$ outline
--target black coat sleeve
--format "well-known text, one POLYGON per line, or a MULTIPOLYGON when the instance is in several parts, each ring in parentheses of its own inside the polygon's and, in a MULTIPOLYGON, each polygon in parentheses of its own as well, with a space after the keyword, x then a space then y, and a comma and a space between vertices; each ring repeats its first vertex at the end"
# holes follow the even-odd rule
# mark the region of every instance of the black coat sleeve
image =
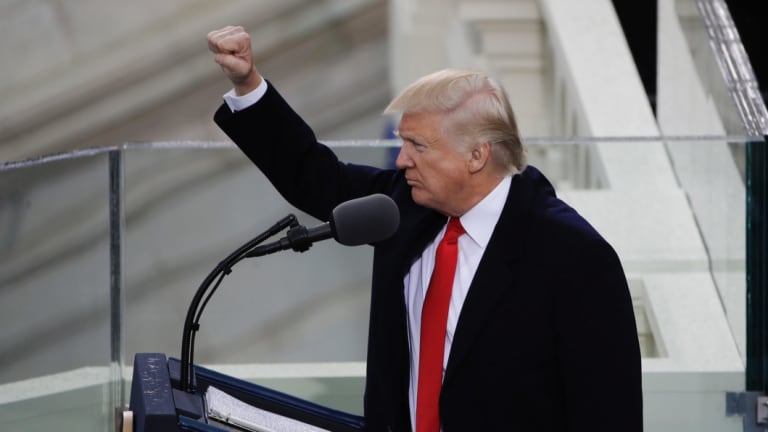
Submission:
POLYGON ((397 176, 395 171, 342 163, 328 147, 318 142, 313 131, 270 84, 266 93, 257 103, 242 111, 232 113, 226 104, 221 104, 213 119, 250 160, 254 162, 286 200, 296 207, 322 220, 326 220, 335 206, 347 200, 375 193, 391 194, 397 176))

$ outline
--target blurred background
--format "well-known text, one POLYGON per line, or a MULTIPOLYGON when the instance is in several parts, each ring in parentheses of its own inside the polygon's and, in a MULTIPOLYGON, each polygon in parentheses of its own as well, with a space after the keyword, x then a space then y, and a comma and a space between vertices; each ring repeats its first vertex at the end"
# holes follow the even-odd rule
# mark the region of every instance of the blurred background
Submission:
MULTIPOLYGON (((508 90, 531 161, 553 181, 561 197, 589 219, 619 252, 631 287, 642 349, 646 431, 745 431, 741 412, 727 402, 765 385, 765 374, 747 366, 765 362, 764 330, 753 324, 755 300, 766 285, 756 278, 765 262, 755 209, 765 205, 759 174, 765 165, 766 108, 766 54, 761 44, 766 2, 707 0, 610 1, 606 0, 374 0, 186 1, 4 0, 0 6, 0 276, 0 430, 105 430, 129 394, 133 354, 155 351, 179 357, 183 320, 195 289, 219 260, 290 212, 307 226, 320 223, 288 206, 255 167, 241 155, 213 123, 212 116, 230 86, 207 50, 206 33, 227 25, 242 25, 250 32, 257 66, 328 145, 347 161, 388 167, 400 143, 390 139, 394 120, 380 114, 393 95, 421 75, 446 67, 479 68, 498 78, 508 90)), ((289 253, 242 262, 225 280, 202 318, 195 360, 211 368, 355 413, 361 413, 372 250, 325 242, 300 255, 289 253)))

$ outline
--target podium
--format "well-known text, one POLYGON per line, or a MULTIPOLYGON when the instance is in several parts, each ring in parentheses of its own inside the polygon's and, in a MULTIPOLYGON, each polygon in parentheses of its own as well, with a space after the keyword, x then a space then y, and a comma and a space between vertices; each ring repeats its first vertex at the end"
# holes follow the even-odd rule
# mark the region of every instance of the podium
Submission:
POLYGON ((195 392, 191 393, 180 390, 180 361, 174 358, 168 359, 162 353, 139 353, 135 355, 133 377, 130 399, 130 407, 135 432, 199 431, 216 432, 224 432, 240 429, 210 421, 206 413, 206 403, 204 395, 210 385, 248 405, 319 428, 331 431, 347 432, 362 431, 365 425, 362 417, 336 410, 283 393, 194 365, 194 384, 195 392))

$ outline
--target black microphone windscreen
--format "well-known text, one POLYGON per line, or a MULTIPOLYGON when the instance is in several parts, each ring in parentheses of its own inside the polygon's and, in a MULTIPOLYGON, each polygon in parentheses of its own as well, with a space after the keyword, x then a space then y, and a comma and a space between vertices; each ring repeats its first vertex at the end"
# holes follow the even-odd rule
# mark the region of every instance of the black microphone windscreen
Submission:
POLYGON ((347 201, 334 208, 330 219, 336 241, 347 246, 355 246, 365 244, 374 243, 388 238, 395 233, 399 225, 400 216, 398 207, 391 198, 383 194, 375 194, 347 201))

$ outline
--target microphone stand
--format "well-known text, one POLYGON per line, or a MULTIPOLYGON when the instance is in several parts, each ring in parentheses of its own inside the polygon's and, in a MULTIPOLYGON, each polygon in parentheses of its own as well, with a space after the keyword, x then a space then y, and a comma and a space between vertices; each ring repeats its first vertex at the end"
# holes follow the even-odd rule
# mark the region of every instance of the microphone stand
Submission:
POLYGON ((243 245, 219 263, 208 275, 197 290, 188 309, 184 324, 182 346, 180 373, 180 386, 182 391, 194 393, 193 377, 194 373, 192 369, 194 352, 194 343, 195 335, 199 328, 199 321, 203 310, 225 276, 229 274, 234 265, 249 255, 255 247, 270 237, 289 227, 294 228, 299 226, 296 218, 293 214, 289 214, 263 233, 243 245), (200 302, 215 279, 217 283, 207 296, 201 307, 200 302))

